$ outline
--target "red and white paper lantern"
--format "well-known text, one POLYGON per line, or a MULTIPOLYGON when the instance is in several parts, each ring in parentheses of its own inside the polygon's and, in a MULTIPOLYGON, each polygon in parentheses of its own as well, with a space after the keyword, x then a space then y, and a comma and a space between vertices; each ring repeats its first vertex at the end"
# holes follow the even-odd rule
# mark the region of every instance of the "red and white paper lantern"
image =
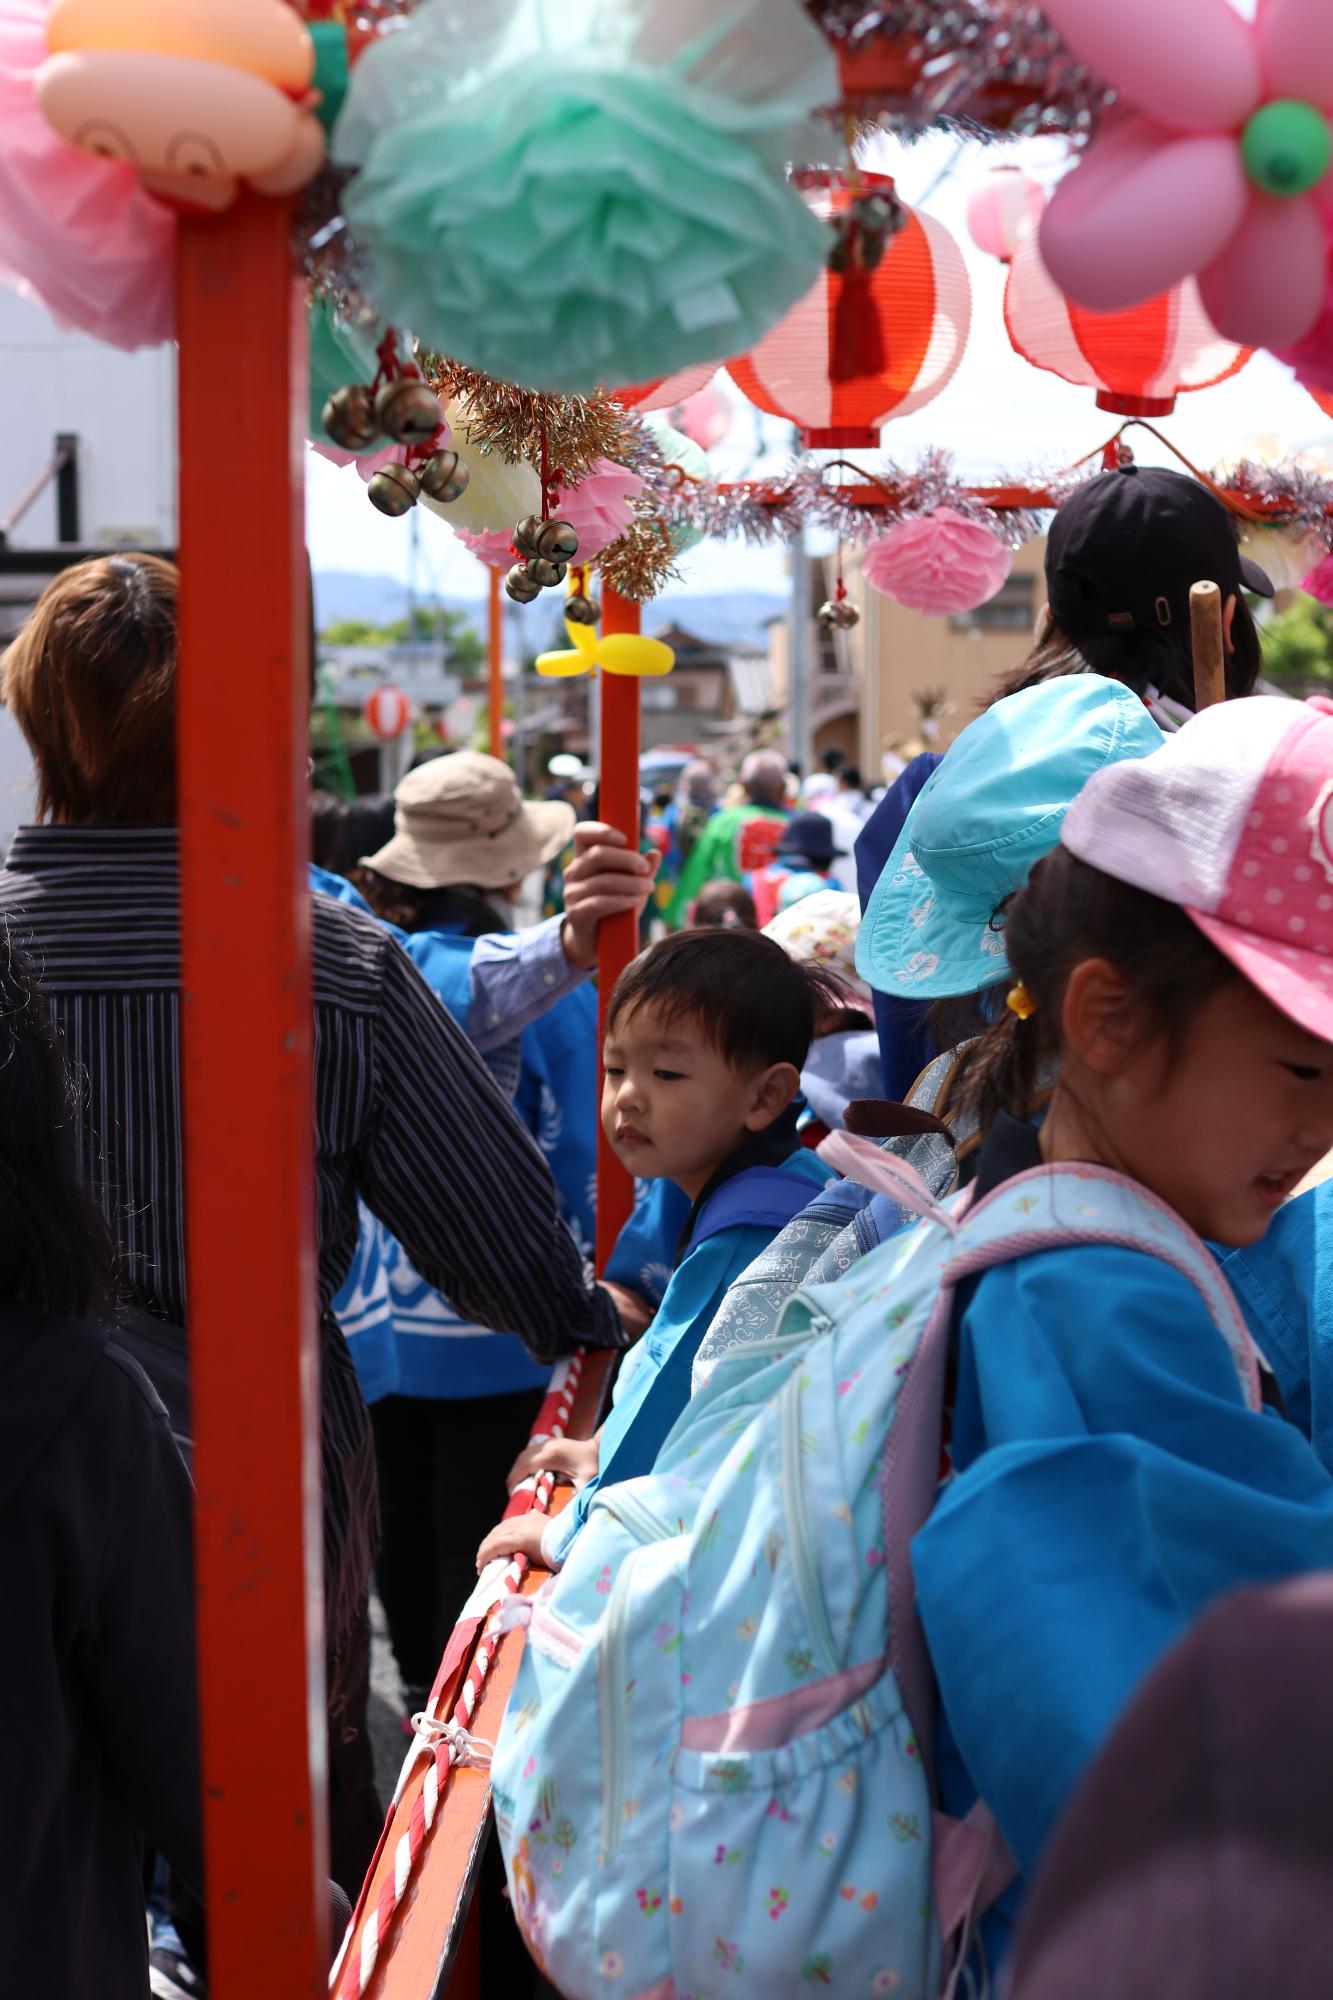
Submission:
POLYGON ((413 703, 402 690, 387 684, 375 690, 366 699, 363 712, 366 723, 374 735, 383 742, 395 741, 405 732, 412 720, 413 703))
POLYGON ((1025 360, 1073 384, 1095 389, 1098 408, 1126 416, 1151 417, 1169 414, 1179 393, 1203 389, 1234 374, 1251 359, 1251 351, 1224 340, 1209 320, 1192 277, 1168 292, 1123 311, 1094 314, 1065 297, 1047 271, 1039 250, 1039 231, 1025 229, 1010 264, 1004 303, 1005 326, 1012 346, 1025 360))

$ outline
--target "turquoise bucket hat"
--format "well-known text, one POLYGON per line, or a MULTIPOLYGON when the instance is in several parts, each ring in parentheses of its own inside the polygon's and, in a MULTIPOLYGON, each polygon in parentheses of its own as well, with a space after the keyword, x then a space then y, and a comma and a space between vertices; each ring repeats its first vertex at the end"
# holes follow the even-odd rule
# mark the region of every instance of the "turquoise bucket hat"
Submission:
POLYGON ((880 993, 924 1000, 965 996, 1010 977, 1002 931, 994 921, 997 908, 1024 884, 1037 862, 1057 845, 1066 811, 1091 776, 1112 763, 1146 756, 1166 740, 1139 697, 1118 681, 1085 673, 1047 681, 998 701, 962 732, 918 795, 867 906, 855 946, 857 971, 880 993))

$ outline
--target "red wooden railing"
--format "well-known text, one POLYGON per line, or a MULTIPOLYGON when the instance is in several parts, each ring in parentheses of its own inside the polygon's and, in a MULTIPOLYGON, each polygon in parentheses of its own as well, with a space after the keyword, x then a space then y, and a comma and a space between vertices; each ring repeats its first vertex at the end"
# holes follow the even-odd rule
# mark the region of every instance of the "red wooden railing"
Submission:
POLYGON ((325 1989, 329 1957, 319 1467, 308 885, 309 598, 302 525, 306 314, 291 262, 289 204, 245 193, 225 215, 179 222, 180 610, 179 745, 185 1141, 205 1849, 212 2000, 315 2000, 325 1989))

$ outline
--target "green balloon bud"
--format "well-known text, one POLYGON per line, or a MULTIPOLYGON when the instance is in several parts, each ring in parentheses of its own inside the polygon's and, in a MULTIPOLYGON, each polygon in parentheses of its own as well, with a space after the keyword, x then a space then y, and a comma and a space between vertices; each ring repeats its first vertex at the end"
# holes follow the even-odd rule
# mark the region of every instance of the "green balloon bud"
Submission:
POLYGON ((1305 194, 1323 179, 1333 159, 1333 141, 1327 119, 1315 105, 1296 99, 1279 99, 1265 104, 1248 119, 1241 138, 1242 161, 1249 179, 1259 189, 1273 196, 1288 197, 1305 194))
POLYGON ((327 135, 331 132, 346 96, 349 79, 349 62, 346 29, 340 21, 322 20, 306 23, 314 46, 315 62, 313 86, 321 95, 315 114, 327 135))

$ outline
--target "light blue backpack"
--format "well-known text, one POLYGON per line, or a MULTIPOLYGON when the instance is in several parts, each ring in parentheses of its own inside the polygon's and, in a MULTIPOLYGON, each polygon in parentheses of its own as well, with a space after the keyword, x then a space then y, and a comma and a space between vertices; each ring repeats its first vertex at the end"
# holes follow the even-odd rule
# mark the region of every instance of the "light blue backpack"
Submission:
POLYGON ((492 1764, 492 1789, 515 1913, 534 1956, 568 2000, 722 2000, 725 1995, 799 1996, 815 1990, 933 2000, 965 1951, 972 1918, 1007 1881, 1006 1859, 983 1812, 960 1824, 933 1814, 929 1728, 933 1693, 915 1611, 908 1549, 938 1490, 945 1363, 955 1285, 995 1264, 1059 1244, 1119 1242, 1168 1260, 1197 1285, 1257 1407, 1255 1352, 1225 1282, 1202 1244, 1146 1190, 1096 1167, 1065 1167, 1024 1173, 973 1206, 967 1192, 938 1207, 907 1168, 842 1133, 825 1142, 821 1156, 923 1210, 925 1219, 862 1259, 837 1284, 796 1294, 773 1337, 724 1357, 669 1436, 652 1473, 601 1492, 565 1569, 531 1600, 527 1644, 492 1764))

